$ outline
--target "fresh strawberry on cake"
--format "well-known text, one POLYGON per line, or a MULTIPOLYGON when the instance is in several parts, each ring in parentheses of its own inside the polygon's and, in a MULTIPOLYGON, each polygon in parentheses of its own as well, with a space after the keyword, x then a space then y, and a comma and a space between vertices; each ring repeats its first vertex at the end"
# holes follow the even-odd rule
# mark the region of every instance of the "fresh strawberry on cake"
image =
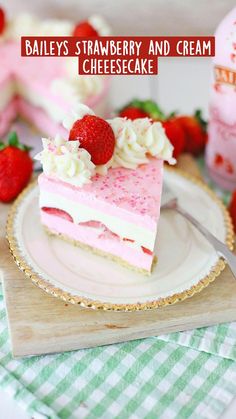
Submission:
POLYGON ((163 160, 173 164, 173 147, 169 141, 160 122, 153 122, 148 118, 141 118, 134 121, 118 117, 107 121, 95 115, 91 109, 84 105, 78 105, 77 110, 63 122, 68 132, 68 138, 63 138, 58 135, 53 139, 43 138, 43 151, 35 157, 42 162, 43 172, 39 177, 41 221, 48 232, 94 252, 110 258, 144 273, 150 273, 155 259, 154 248, 160 211, 163 176, 163 160))

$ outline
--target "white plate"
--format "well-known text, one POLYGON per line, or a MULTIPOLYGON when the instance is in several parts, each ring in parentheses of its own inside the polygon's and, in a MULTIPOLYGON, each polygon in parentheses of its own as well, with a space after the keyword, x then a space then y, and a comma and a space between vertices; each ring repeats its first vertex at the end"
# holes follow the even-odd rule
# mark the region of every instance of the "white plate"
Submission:
MULTIPOLYGON (((209 243, 184 219, 173 211, 169 210, 162 211, 158 229, 158 237, 155 252, 158 256, 158 263, 150 277, 134 272, 102 257, 76 247, 58 238, 49 236, 45 232, 40 223, 38 203, 38 188, 35 184, 22 193, 14 205, 8 219, 8 236, 11 250, 18 265, 39 287, 50 293, 67 301, 87 307, 117 310, 136 310, 154 308, 180 301, 204 288, 219 274, 224 267, 224 263, 218 256, 209 243)), ((231 246, 233 241, 232 227, 228 214, 220 200, 202 183, 176 170, 165 170, 165 179, 175 191, 178 196, 180 204, 221 240, 231 246)))

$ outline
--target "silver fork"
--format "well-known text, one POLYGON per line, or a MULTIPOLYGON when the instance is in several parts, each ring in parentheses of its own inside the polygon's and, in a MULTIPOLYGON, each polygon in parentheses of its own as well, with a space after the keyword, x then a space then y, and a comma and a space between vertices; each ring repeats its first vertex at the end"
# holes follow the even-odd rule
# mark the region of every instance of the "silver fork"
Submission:
POLYGON ((185 210, 179 205, 177 196, 175 196, 171 189, 167 185, 164 181, 163 195, 162 193, 161 208, 162 210, 167 209, 171 209, 176 211, 189 221, 197 230, 201 232, 204 237, 209 241, 219 255, 225 259, 230 267, 231 271, 236 279, 236 257, 229 249, 225 244, 218 239, 206 228, 199 222, 189 213, 185 210))

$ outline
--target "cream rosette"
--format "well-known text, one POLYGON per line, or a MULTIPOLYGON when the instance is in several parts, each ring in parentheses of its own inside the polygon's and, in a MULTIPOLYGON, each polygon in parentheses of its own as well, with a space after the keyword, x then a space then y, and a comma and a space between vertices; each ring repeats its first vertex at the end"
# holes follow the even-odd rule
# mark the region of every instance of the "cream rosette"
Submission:
POLYGON ((79 141, 71 141, 65 140, 60 136, 56 136, 55 139, 48 139, 44 138, 42 139, 43 145, 43 150, 34 158, 42 163, 44 173, 49 176, 57 178, 74 186, 80 187, 91 182, 91 178, 95 173, 95 166, 91 161, 91 155, 84 149, 79 147, 79 141))
POLYGON ((74 58, 65 58, 65 76, 56 79, 52 81, 51 88, 52 92, 59 95, 72 104, 72 105, 79 101, 82 101, 91 96, 97 95, 102 91, 103 87, 103 77, 96 75, 78 75, 78 58, 72 57, 74 58))
POLYGON ((173 153, 173 147, 166 135, 161 123, 159 122, 153 122, 147 118, 141 118, 133 121, 123 118, 116 118, 108 121, 113 129, 116 139, 116 144, 113 158, 111 162, 111 167, 123 167, 131 169, 136 169, 138 165, 148 163, 148 159, 150 156, 165 160, 171 164, 175 164, 175 159, 172 157, 173 153))
MULTIPOLYGON (((95 171, 101 175, 105 175, 109 168, 123 167, 129 169, 136 169, 139 165, 148 163, 150 157, 155 157, 166 161, 170 164, 174 164, 177 162, 173 157, 173 152, 174 148, 166 135, 164 128, 160 122, 153 122, 148 118, 141 118, 133 121, 125 118, 118 117, 107 121, 112 128, 115 136, 116 144, 112 159, 104 165, 96 166, 95 171)), ((63 123, 64 127, 68 130, 70 130, 76 120, 81 119, 86 115, 94 115, 94 113, 88 106, 79 103, 74 109, 71 114, 66 117, 63 123)))
MULTIPOLYGON (((173 157, 173 147, 166 135, 163 127, 160 122, 153 122, 148 118, 142 118, 133 121, 125 118, 118 117, 107 121, 110 125, 114 133, 115 139, 115 148, 112 158, 105 165, 95 166, 91 160, 91 155, 84 149, 80 147, 80 141, 68 141, 57 135, 54 139, 43 139, 43 151, 36 156, 36 159, 41 161, 43 168, 45 174, 59 179, 79 187, 91 182, 91 178, 97 173, 105 176, 110 168, 122 167, 128 169, 136 169, 140 165, 148 163, 150 157, 155 157, 167 161, 173 165, 176 161, 173 157)), ((94 115, 93 111, 85 105, 79 104, 70 115, 65 118, 63 125, 69 132, 76 120, 81 119, 86 115, 94 115)))
POLYGON ((9 39, 18 39, 22 36, 70 36, 73 30, 74 25, 73 22, 66 20, 53 19, 39 20, 36 16, 26 13, 22 13, 17 16, 11 20, 8 24, 6 31, 6 37, 9 39))

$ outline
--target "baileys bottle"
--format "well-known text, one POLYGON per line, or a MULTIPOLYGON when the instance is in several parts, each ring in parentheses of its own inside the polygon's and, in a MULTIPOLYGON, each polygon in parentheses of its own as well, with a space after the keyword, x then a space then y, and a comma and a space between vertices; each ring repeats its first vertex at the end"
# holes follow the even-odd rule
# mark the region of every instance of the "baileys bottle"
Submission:
POLYGON ((206 162, 208 169, 210 175, 217 184, 225 189, 230 190, 236 189, 236 8, 234 8, 223 20, 218 27, 215 34, 215 56, 213 59, 213 72, 211 86, 211 90, 209 114, 209 126, 208 130, 209 136, 206 152, 206 162))

